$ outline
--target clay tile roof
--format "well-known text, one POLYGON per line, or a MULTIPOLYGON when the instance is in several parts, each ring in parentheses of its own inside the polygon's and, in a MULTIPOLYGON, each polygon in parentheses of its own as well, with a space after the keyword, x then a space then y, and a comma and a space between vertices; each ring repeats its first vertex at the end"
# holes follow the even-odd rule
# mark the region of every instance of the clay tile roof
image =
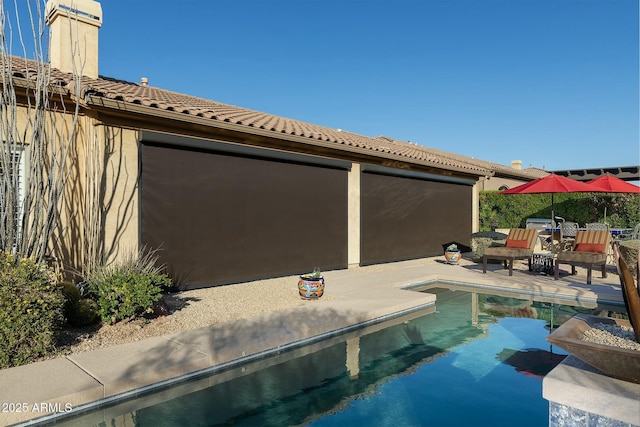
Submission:
POLYGON ((262 129, 288 135, 301 137, 367 149, 381 153, 388 153, 411 159, 427 161, 446 169, 452 167, 482 174, 487 173, 486 168, 473 162, 433 153, 427 148, 405 142, 382 140, 361 135, 346 131, 324 127, 288 118, 280 117, 265 113, 173 92, 150 86, 141 86, 137 84, 101 78, 88 83, 102 97, 122 100, 158 108, 235 124, 262 129))
MULTIPOLYGON (((86 97, 110 99, 183 114, 248 127, 261 129, 281 134, 277 137, 295 136, 369 150, 373 152, 398 156, 409 162, 418 160, 446 170, 455 169, 478 175, 492 175, 491 169, 487 167, 487 162, 481 162, 471 158, 431 149, 413 143, 398 141, 388 137, 369 137, 338 129, 334 129, 265 113, 184 94, 174 92, 151 86, 100 76, 97 80, 83 77, 81 96, 86 97)), ((11 66, 15 75, 15 70, 31 70, 30 79, 35 78, 36 62, 11 56, 11 66)), ((51 69, 51 81, 70 86, 73 82, 72 75, 51 69)))
MULTIPOLYGON (((458 160, 463 162, 472 163, 490 170, 498 174, 529 179, 534 179, 549 175, 549 172, 538 168, 532 168, 534 167, 519 170, 509 166, 470 157, 431 148, 423 147, 427 152, 435 156, 449 158, 453 161, 458 160)), ((387 140, 392 140, 391 138, 383 136, 377 138, 380 138, 387 140)))

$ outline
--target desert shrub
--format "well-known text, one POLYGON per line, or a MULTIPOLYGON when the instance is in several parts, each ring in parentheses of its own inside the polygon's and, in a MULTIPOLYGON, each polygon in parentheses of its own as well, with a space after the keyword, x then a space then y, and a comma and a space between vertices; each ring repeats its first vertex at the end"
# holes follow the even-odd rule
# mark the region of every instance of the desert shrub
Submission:
POLYGON ((0 252, 0 368, 23 365, 55 352, 56 337, 64 320, 63 312, 65 300, 60 287, 55 284, 55 275, 45 266, 28 259, 17 260, 14 256, 5 252, 0 252))
POLYGON ((63 282, 58 285, 62 288, 62 292, 65 298, 64 309, 64 314, 67 321, 71 315, 72 316, 77 307, 80 300, 81 296, 79 289, 72 283, 68 282, 63 282))
POLYGON ((93 300, 88 298, 82 298, 78 303, 76 310, 72 314, 68 321, 74 326, 79 326, 77 327, 92 325, 98 322, 100 318, 99 319, 98 312, 99 308, 97 303, 93 300))
POLYGON ((88 298, 82 298, 80 289, 75 285, 69 282, 62 282, 60 285, 65 298, 64 311, 65 318, 68 323, 74 326, 86 326, 94 324, 98 319, 98 306, 96 302, 88 298))
POLYGON ((98 307, 98 313, 103 321, 114 323, 129 317, 150 311, 154 303, 161 298, 161 287, 156 279, 148 275, 134 272, 126 273, 115 272, 96 284, 94 291, 97 297, 98 307))
POLYGON ((98 303, 98 313, 104 322, 114 323, 129 317, 151 312, 154 303, 162 297, 162 290, 171 287, 171 281, 165 274, 161 273, 161 268, 156 265, 157 257, 154 252, 143 251, 127 255, 116 263, 98 268, 85 279, 89 286, 90 293, 98 303))

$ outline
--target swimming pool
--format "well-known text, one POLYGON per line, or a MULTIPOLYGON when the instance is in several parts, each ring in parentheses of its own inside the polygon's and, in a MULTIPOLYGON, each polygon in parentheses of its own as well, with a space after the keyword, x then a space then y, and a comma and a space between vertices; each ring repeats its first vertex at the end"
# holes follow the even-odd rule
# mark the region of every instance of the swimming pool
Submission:
POLYGON ((69 426, 111 425, 160 426, 211 426, 216 425, 271 426, 309 425, 316 426, 347 426, 351 425, 392 426, 440 425, 543 426, 548 424, 548 403, 542 397, 542 377, 567 354, 545 341, 550 331, 577 312, 598 313, 610 307, 572 307, 560 304, 551 298, 540 298, 483 290, 479 293, 460 286, 432 284, 422 290, 437 294, 437 307, 417 312, 248 364, 186 381, 170 387, 57 421, 56 425, 69 426))

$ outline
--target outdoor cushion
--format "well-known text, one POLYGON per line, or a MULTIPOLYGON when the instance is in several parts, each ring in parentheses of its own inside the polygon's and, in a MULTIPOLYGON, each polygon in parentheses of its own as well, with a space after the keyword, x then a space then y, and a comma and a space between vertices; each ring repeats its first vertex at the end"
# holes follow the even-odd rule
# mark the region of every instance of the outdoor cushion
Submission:
POLYGON ((522 248, 493 247, 492 247, 486 249, 484 255, 489 259, 501 260, 510 259, 526 259, 530 257, 532 253, 532 251, 528 249, 522 248))
POLYGON ((604 253, 605 249, 605 244, 589 243, 578 243, 575 248, 574 250, 577 252, 591 252, 604 253))
POLYGON ((520 248, 525 249, 529 248, 529 244, 528 240, 524 240, 506 239, 506 244, 504 245, 508 248, 520 248))
POLYGON ((558 253, 556 262, 559 264, 566 263, 571 265, 572 264, 578 265, 583 264, 598 264, 606 261, 606 254, 591 252, 566 251, 558 253))

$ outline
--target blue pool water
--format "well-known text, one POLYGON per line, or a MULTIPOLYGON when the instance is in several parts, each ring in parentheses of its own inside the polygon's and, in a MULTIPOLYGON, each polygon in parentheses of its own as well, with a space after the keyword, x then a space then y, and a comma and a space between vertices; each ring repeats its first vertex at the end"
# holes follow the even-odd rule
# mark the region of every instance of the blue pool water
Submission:
POLYGON ((577 312, 599 313, 602 308, 574 308, 547 301, 536 301, 525 296, 500 296, 439 288, 427 290, 437 294, 437 307, 408 315, 266 359, 193 380, 56 422, 62 426, 115 425, 140 426, 296 426, 542 426, 548 425, 548 402, 542 398, 542 378, 567 354, 545 341, 551 330, 577 312))

